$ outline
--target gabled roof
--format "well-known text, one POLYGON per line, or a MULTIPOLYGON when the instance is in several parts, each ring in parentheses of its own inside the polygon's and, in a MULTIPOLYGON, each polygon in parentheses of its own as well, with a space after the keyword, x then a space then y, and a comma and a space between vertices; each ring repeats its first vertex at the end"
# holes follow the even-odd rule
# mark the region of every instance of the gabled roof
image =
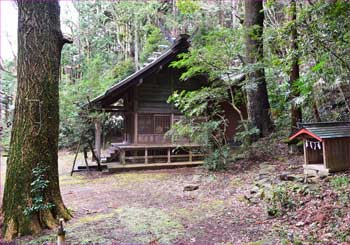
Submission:
POLYGON ((182 53, 186 51, 190 45, 189 40, 189 36, 185 34, 181 34, 175 41, 171 46, 167 49, 156 59, 141 69, 132 74, 128 77, 112 86, 104 93, 90 101, 90 106, 95 107, 100 107, 105 105, 109 105, 119 99, 122 95, 127 89, 140 83, 142 83, 142 79, 147 76, 156 71, 163 66, 167 64, 176 58, 178 54, 182 53))
POLYGON ((307 123, 299 124, 299 130, 292 135, 289 139, 290 140, 302 135, 307 135, 320 141, 324 139, 339 138, 350 137, 350 122, 323 122, 319 123, 307 123))

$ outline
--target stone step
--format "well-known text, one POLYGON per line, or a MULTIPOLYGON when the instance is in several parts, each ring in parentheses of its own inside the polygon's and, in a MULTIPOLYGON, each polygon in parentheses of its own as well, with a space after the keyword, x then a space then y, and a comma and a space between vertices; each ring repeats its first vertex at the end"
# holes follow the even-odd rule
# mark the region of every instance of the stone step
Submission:
POLYGON ((328 176, 329 174, 329 169, 327 168, 322 164, 305 164, 307 165, 303 165, 304 170, 304 174, 308 175, 309 176, 316 176, 321 177, 328 176))
POLYGON ((162 163, 158 163, 138 164, 125 164, 125 165, 118 163, 120 162, 115 162, 107 163, 107 166, 109 173, 113 173, 129 171, 144 170, 166 169, 176 168, 193 167, 199 166, 203 164, 203 161, 198 161, 194 162, 182 162, 162 163))

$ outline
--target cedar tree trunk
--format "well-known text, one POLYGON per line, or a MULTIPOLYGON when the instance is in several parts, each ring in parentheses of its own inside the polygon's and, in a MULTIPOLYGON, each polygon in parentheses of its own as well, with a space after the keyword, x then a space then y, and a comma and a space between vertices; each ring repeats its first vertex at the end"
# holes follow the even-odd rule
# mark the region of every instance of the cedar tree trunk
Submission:
POLYGON ((290 3, 290 15, 291 13, 290 19, 293 23, 292 22, 293 27, 291 33, 291 50, 293 53, 292 59, 292 63, 290 75, 290 79, 291 99, 291 133, 293 133, 297 128, 297 123, 302 121, 302 111, 300 106, 296 105, 294 101, 292 100, 294 99, 300 95, 299 91, 295 87, 295 82, 299 79, 299 75, 298 52, 297 34, 296 19, 296 0, 291 0, 290 3))
MULTIPOLYGON (((265 74, 263 68, 258 68, 248 74, 247 98, 247 102, 248 119, 252 125, 260 130, 260 136, 267 136, 272 131, 273 125, 270 116, 270 107, 268 99, 268 94, 266 86, 265 74)), ((263 58, 263 27, 264 17, 262 0, 245 0, 245 18, 244 22, 246 29, 245 41, 246 45, 246 63, 249 65, 253 65, 262 62, 263 58)))
POLYGON ((18 83, 13 125, 7 169, 2 211, 4 215, 4 223, 3 232, 5 240, 11 240, 17 236, 39 233, 43 228, 55 228, 58 218, 70 219, 70 215, 62 201, 59 187, 58 170, 58 154, 59 106, 59 71, 62 46, 69 40, 64 39, 60 29, 60 21, 59 17, 60 11, 58 0, 18 0, 18 61, 17 65, 18 71, 18 83), (48 181, 48 186, 43 191, 42 197, 44 202, 54 205, 52 208, 36 211, 24 216, 24 210, 33 206, 34 201, 31 184, 34 180, 32 170, 38 166, 43 169, 47 168, 44 174, 44 179, 48 181))

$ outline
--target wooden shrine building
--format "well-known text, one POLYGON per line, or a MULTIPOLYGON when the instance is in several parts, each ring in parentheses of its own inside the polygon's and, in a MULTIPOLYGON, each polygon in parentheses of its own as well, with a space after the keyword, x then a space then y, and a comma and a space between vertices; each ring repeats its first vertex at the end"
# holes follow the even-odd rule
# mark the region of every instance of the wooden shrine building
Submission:
POLYGON ((304 150, 304 171, 306 174, 319 175, 317 174, 325 175, 329 172, 333 172, 347 170, 350 168, 350 122, 325 122, 323 123, 305 123, 299 125, 299 130, 292 135, 288 140, 292 140, 296 138, 300 138, 303 140, 304 150))
MULTIPOLYGON (((163 163, 172 164, 185 162, 198 164, 202 162, 203 156, 195 149, 199 147, 193 144, 190 139, 185 139, 175 142, 164 136, 174 123, 182 117, 180 112, 171 104, 167 103, 168 98, 175 90, 180 91, 185 90, 189 91, 199 89, 207 83, 207 76, 203 75, 186 81, 180 81, 180 77, 183 71, 170 67, 169 64, 177 59, 180 53, 187 52, 190 45, 187 35, 182 35, 174 41, 174 43, 148 64, 125 79, 119 82, 110 88, 103 94, 92 100, 89 104, 90 110, 100 110, 115 113, 122 115, 124 122, 124 134, 122 142, 113 142, 111 147, 102 159, 107 162, 116 161, 123 164, 127 163, 156 164, 163 163), (185 150, 174 154, 180 145, 185 150)), ((223 105, 228 121, 227 138, 232 139, 235 133, 239 120, 239 115, 229 105, 223 105)), ((100 141, 100 133, 97 129, 96 142, 100 141)), ((101 151, 97 145, 97 152, 101 151)))

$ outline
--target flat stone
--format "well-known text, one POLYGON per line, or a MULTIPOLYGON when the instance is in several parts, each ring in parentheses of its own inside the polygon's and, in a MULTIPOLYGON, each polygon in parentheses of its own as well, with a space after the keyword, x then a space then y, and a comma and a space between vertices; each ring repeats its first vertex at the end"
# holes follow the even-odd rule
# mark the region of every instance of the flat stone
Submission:
POLYGON ((259 192, 259 188, 257 186, 253 186, 251 190, 250 189, 250 194, 255 194, 259 192))
POLYGON ((300 221, 296 223, 296 226, 299 227, 303 226, 306 224, 304 222, 300 221))
POLYGON ((285 181, 292 181, 296 180, 296 177, 292 175, 286 174, 288 173, 282 173, 279 177, 280 180, 285 181))
POLYGON ((183 191, 193 191, 199 189, 199 186, 197 185, 188 185, 186 186, 185 186, 183 191))

